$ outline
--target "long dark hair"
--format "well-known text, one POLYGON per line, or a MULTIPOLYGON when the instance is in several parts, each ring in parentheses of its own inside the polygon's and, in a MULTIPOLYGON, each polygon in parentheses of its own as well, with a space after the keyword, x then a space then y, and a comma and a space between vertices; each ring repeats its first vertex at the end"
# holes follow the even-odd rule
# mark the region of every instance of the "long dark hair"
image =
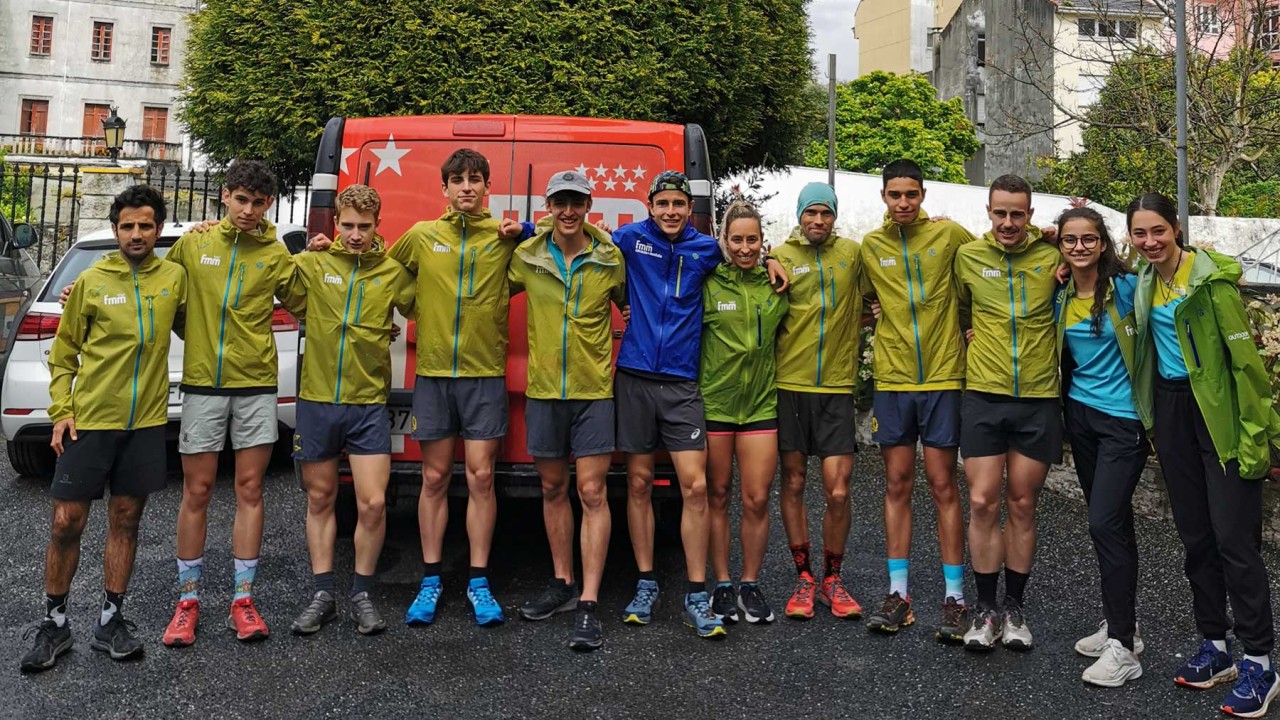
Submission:
POLYGON ((1178 208, 1176 202, 1170 198, 1158 192, 1147 192, 1134 199, 1129 205, 1126 211, 1127 226, 1131 234, 1133 218, 1136 212, 1143 210, 1155 212, 1159 215, 1173 228, 1177 228, 1176 242, 1179 248, 1185 249, 1184 228, 1180 226, 1178 208))
MULTIPOLYGON (((1091 223, 1100 237, 1101 251, 1097 265, 1097 275, 1091 311, 1091 331, 1095 337, 1101 335, 1102 319, 1106 311, 1106 305, 1110 283, 1114 278, 1128 273, 1129 267, 1117 251, 1115 243, 1110 235, 1104 219, 1096 210, 1086 207, 1072 207, 1060 214, 1056 221, 1058 237, 1061 238, 1065 224, 1070 220, 1079 218, 1091 223)), ((1130 217, 1133 211, 1131 206, 1130 217)))

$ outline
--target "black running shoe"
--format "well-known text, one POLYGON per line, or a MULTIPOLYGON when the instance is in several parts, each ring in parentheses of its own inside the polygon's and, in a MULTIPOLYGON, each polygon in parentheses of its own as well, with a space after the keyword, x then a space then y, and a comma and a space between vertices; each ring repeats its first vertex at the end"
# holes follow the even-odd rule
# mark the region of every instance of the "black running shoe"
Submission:
POLYGON ((574 627, 569 642, 570 649, 583 652, 588 652, 600 648, 603 644, 601 624, 595 613, 587 610, 580 609, 576 612, 574 627))
POLYGON ((46 619, 40 623, 29 627, 24 634, 24 640, 31 640, 34 635, 33 648, 21 658, 20 667, 22 672, 38 672, 51 668, 56 664, 58 656, 71 648, 73 644, 73 640, 69 622, 60 627, 51 619, 46 619))
POLYGON ((909 601, 895 591, 884 598, 878 610, 871 614, 867 622, 867 628, 872 631, 890 634, 897 633, 901 628, 913 624, 915 620, 909 601))
POLYGON ((90 643, 92 649, 106 652, 113 660, 124 660, 139 657, 143 654, 143 645, 131 632, 137 629, 133 622, 123 618, 120 612, 116 612, 105 626, 96 623, 90 643))
POLYGON ((556 614, 574 610, 577 606, 579 597, 574 586, 567 584, 563 579, 553 578, 539 596, 521 606, 519 612, 524 619, 534 621, 546 620, 556 614))
POLYGON ((757 584, 744 582, 740 585, 738 595, 738 606, 745 621, 752 624, 761 623, 767 624, 773 622, 775 618, 773 612, 764 597, 757 584))
POLYGON ((711 607, 712 613, 723 622, 735 623, 739 620, 737 603, 738 599, 736 589, 730 584, 718 584, 715 588, 712 598, 711 607))
POLYGON ((968 611, 967 606, 958 602, 953 596, 945 599, 941 620, 936 632, 936 636, 939 641, 950 644, 960 644, 964 642, 964 637, 969 628, 968 611))

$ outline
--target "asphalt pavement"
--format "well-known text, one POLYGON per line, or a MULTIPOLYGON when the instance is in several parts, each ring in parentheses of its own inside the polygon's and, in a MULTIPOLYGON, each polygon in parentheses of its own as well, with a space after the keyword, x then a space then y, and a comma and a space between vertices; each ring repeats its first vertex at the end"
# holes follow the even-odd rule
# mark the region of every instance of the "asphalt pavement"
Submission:
MULTIPOLYGON (((266 486, 267 529, 254 597, 274 634, 263 643, 242 646, 223 625, 233 577, 229 532, 235 503, 229 477, 221 479, 212 502, 200 633, 194 647, 171 651, 158 642, 176 600, 172 534, 181 487, 177 477, 150 501, 142 523, 138 561, 124 611, 146 643, 146 656, 138 662, 118 663, 90 650, 87 641, 100 600, 104 507, 95 505, 69 604, 76 646, 48 673, 21 676, 17 662, 28 646, 22 634, 43 613, 41 569, 50 516, 42 482, 16 477, 5 461, 0 469, 0 664, 0 717, 189 718, 502 717, 593 718, 813 717, 836 718, 1215 718, 1224 690, 1195 693, 1173 686, 1172 673, 1198 645, 1177 535, 1166 521, 1138 520, 1141 563, 1139 618, 1146 645, 1143 677, 1118 690, 1085 686, 1079 674, 1092 661, 1075 655, 1071 645, 1101 619, 1096 560, 1087 535, 1085 507, 1078 501, 1046 494, 1040 503, 1040 549, 1027 593, 1026 613, 1037 647, 1021 654, 1001 649, 984 656, 936 643, 933 633, 944 591, 932 510, 923 478, 915 491, 916 529, 911 584, 918 622, 895 638, 868 634, 863 625, 823 615, 805 623, 780 618, 794 576, 777 512, 776 487, 770 544, 762 583, 781 620, 769 626, 734 625, 723 642, 700 640, 680 621, 683 561, 677 540, 660 542, 657 561, 663 604, 649 627, 624 626, 618 618, 634 587, 635 573, 622 513, 617 513, 601 602, 606 646, 593 654, 575 654, 566 648, 571 614, 536 624, 518 619, 515 608, 544 585, 551 569, 537 501, 502 502, 490 581, 509 618, 499 629, 476 628, 464 599, 468 563, 463 518, 457 505, 446 541, 444 601, 435 625, 411 629, 400 622, 421 577, 412 509, 394 510, 373 596, 392 627, 382 636, 361 637, 350 622, 332 624, 310 638, 289 635, 289 622, 311 594, 303 527, 304 499, 286 465, 274 465, 266 486)), ((853 491, 854 517, 844 575, 851 592, 867 608, 887 589, 881 520, 883 465, 875 452, 859 455, 853 491)), ((350 541, 339 541, 339 587, 348 583, 352 554, 350 541)), ((820 480, 811 472, 811 527, 821 527, 820 480)), ((1280 569, 1280 552, 1267 549, 1268 566, 1280 569)))

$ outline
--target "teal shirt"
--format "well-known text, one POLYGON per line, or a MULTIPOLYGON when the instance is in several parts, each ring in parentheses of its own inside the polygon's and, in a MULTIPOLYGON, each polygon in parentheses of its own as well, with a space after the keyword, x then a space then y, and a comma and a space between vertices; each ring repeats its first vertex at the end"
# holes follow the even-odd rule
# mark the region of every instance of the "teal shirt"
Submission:
POLYGON ((1109 313, 1104 313, 1101 318, 1100 335, 1095 335, 1092 330, 1092 322, 1089 316, 1065 328, 1064 338, 1074 363, 1068 397, 1103 413, 1115 417, 1139 420, 1132 398, 1132 383, 1117 341, 1109 313))

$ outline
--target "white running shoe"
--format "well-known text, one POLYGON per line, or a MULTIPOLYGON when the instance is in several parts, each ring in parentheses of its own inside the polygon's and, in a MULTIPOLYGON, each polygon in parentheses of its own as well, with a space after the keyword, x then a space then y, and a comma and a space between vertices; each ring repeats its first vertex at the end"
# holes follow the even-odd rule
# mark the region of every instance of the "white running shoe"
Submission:
MULTIPOLYGON (((1103 620, 1099 624, 1099 628, 1096 632, 1081 639, 1075 644, 1075 651, 1082 656, 1094 658, 1101 657, 1106 648, 1109 637, 1107 621, 1103 620)), ((1136 625, 1134 637, 1134 654, 1139 655, 1143 653, 1145 648, 1140 632, 1140 625, 1136 625)))
POLYGON ((1002 636, 1004 646, 1009 649, 1021 651, 1031 650, 1033 646, 1032 634, 1023 616, 1022 606, 1013 601, 1006 601, 1002 616, 1003 631, 1002 636))
POLYGON ((994 649, 1002 634, 1002 619, 1000 613, 992 608, 980 606, 970 613, 970 628, 964 633, 964 647, 969 650, 983 652, 988 652, 994 649))
POLYGON ((1100 658, 1082 673, 1082 680, 1086 683, 1104 687, 1120 687, 1130 680, 1134 680, 1142 676, 1142 667, 1135 652, 1124 647, 1118 640, 1108 639, 1100 658))

